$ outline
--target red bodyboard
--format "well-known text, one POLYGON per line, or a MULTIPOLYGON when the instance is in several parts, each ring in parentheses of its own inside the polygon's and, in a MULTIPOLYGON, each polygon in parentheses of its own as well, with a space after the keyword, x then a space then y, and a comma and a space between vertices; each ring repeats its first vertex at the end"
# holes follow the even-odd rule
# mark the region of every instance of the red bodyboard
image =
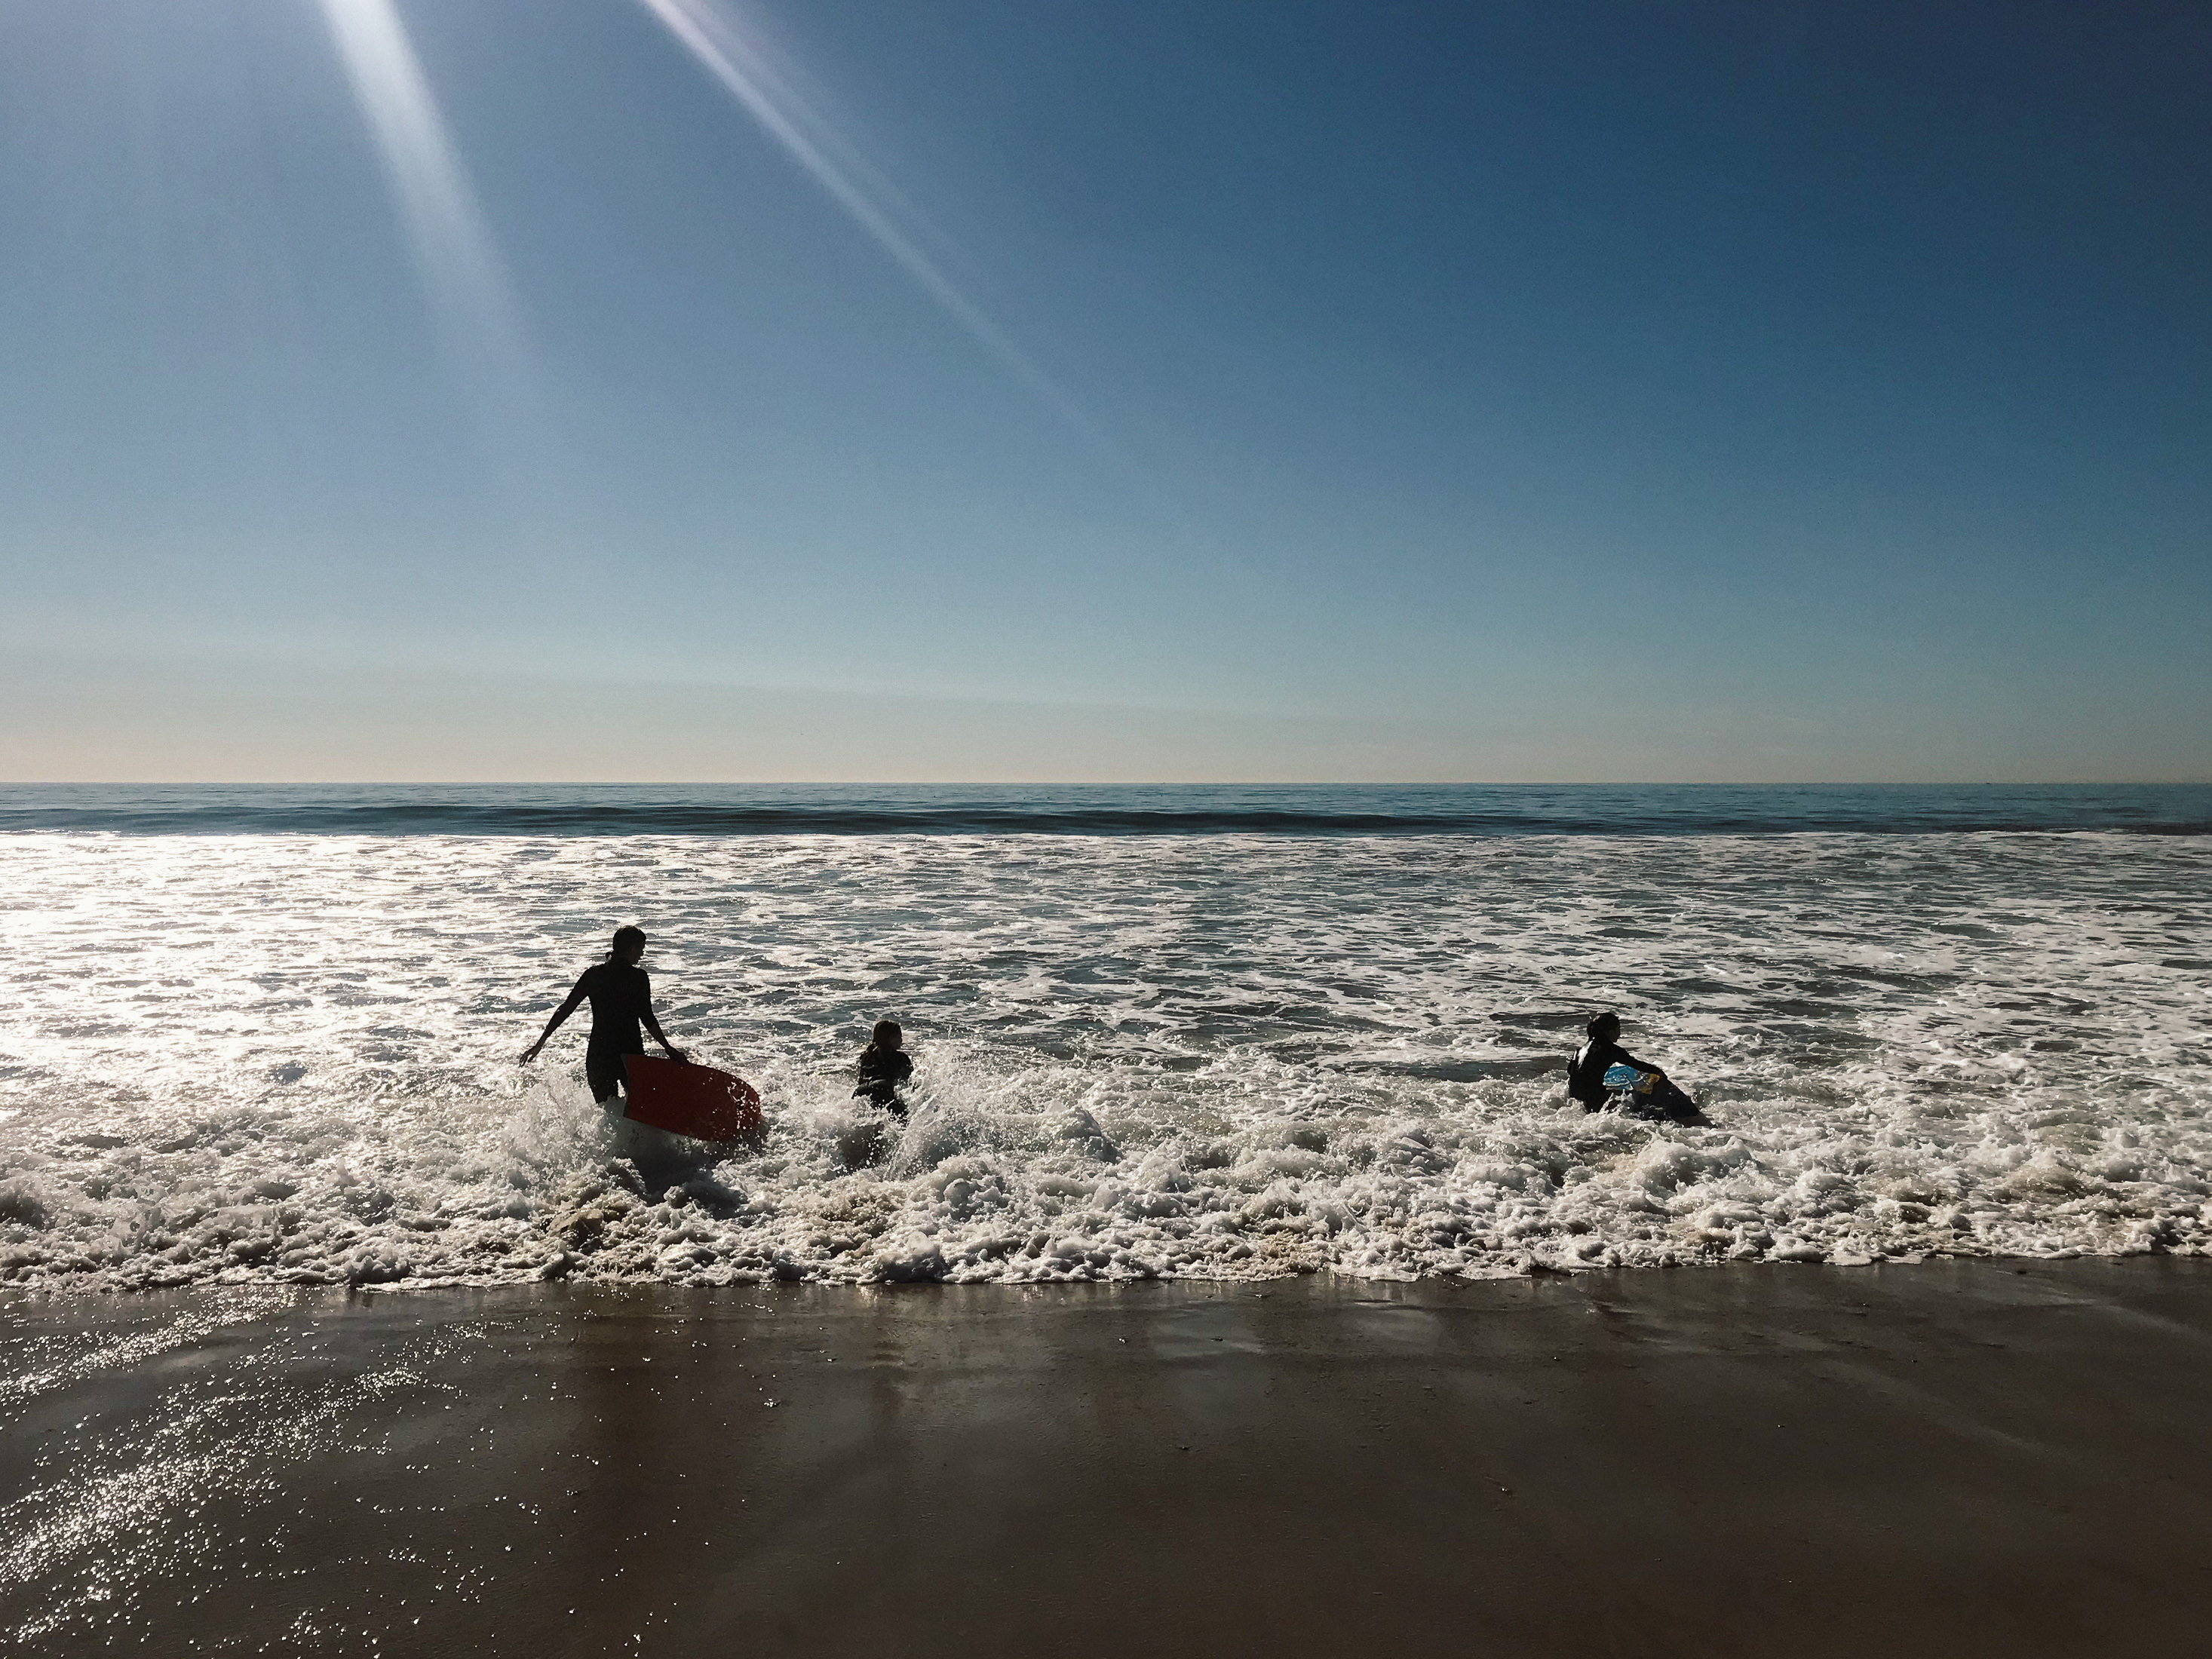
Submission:
POLYGON ((628 1078, 625 1117, 672 1133, 706 1141, 731 1141, 757 1132, 763 1124, 758 1092, 742 1078, 708 1066, 634 1054, 625 1057, 628 1078))

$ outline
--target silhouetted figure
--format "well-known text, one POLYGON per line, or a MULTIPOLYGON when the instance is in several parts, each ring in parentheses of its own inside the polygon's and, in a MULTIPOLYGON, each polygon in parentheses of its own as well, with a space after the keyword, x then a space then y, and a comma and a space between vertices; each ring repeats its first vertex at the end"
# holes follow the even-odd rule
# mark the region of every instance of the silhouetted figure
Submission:
POLYGON ((627 1083, 626 1055, 644 1054, 643 1028, 674 1060, 684 1061, 688 1057, 668 1041, 652 1009, 649 976, 637 965, 646 949, 646 934, 635 926, 617 929, 606 959, 584 971, 562 1004, 551 1015, 540 1037, 522 1054, 522 1062, 532 1061, 555 1032, 586 999, 592 1006, 592 1027, 586 1047, 586 1072, 595 1101, 604 1103, 627 1083))
POLYGON ((1618 1105, 1638 1115, 1660 1116, 1688 1124, 1703 1121, 1696 1103, 1668 1080, 1660 1067, 1632 1055, 1619 1044, 1622 1024, 1616 1014, 1607 1011, 1589 1020, 1587 1028, 1589 1041, 1570 1062, 1568 1093, 1590 1112, 1618 1105), (1617 1066, 1650 1076, 1649 1088, 1607 1083, 1607 1072, 1617 1066))
POLYGON ((862 1053, 858 1062, 858 1083, 853 1097, 862 1097, 903 1119, 908 1110, 899 1091, 914 1071, 914 1060, 903 1051, 902 1029, 895 1022, 887 1019, 878 1022, 872 1029, 871 1042, 862 1053))

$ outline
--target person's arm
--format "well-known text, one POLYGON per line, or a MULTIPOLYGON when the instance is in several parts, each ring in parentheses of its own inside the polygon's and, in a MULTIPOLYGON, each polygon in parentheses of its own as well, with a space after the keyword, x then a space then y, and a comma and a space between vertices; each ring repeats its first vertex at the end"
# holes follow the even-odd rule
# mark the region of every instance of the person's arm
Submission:
POLYGON ((580 1006, 586 994, 584 976, 580 976, 567 998, 550 1017, 540 1037, 526 1049, 520 1058, 524 1064, 535 1059, 548 1040, 580 1006))
POLYGON ((1616 1049, 1613 1063, 1627 1065, 1641 1072, 1648 1073, 1663 1080, 1666 1077, 1662 1068, 1630 1054, 1625 1050, 1616 1049))
POLYGON ((643 999, 641 1021, 647 1031, 672 1058, 680 1062, 687 1062, 688 1055, 671 1043, 659 1024, 652 1007, 648 979, 643 999))

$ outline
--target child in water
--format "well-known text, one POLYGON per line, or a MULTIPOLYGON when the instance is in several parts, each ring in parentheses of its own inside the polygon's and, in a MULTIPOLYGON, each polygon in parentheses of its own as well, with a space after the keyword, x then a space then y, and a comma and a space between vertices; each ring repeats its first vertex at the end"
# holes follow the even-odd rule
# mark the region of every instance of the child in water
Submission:
POLYGON ((1593 1113, 1620 1103, 1634 1115, 1662 1117, 1687 1125, 1705 1122, 1697 1103, 1669 1080, 1660 1068, 1628 1053, 1619 1042, 1622 1024, 1616 1013, 1606 1012, 1592 1018, 1586 1027, 1589 1041, 1569 1062, 1569 1096, 1593 1113), (1645 1075, 1645 1084, 1641 1088, 1619 1089, 1607 1080, 1607 1073, 1617 1066, 1645 1075))
POLYGON ((873 1025, 871 1041, 860 1057, 854 1098, 866 1097, 872 1103, 904 1119, 908 1109, 898 1091, 914 1072, 914 1060, 903 1050, 902 1030, 896 1022, 884 1019, 873 1025))

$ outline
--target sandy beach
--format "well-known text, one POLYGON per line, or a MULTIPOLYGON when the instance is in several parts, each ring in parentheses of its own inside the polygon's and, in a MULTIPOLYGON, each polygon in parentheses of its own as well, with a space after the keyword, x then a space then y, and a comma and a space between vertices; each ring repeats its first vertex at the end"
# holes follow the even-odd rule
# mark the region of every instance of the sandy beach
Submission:
POLYGON ((2203 1377, 2212 1344, 2212 1263, 2144 1259, 1845 1268, 1774 1266, 1466 1284, 1384 1284, 1316 1277, 1253 1285, 540 1290, 353 1294, 240 1289, 135 1297, 15 1298, 0 1308, 1 1625, 15 1651, 1085 1654, 1392 1651, 1493 1654, 2058 1654, 2196 1642, 2212 1575, 2200 1514, 2212 1467, 2203 1377))

